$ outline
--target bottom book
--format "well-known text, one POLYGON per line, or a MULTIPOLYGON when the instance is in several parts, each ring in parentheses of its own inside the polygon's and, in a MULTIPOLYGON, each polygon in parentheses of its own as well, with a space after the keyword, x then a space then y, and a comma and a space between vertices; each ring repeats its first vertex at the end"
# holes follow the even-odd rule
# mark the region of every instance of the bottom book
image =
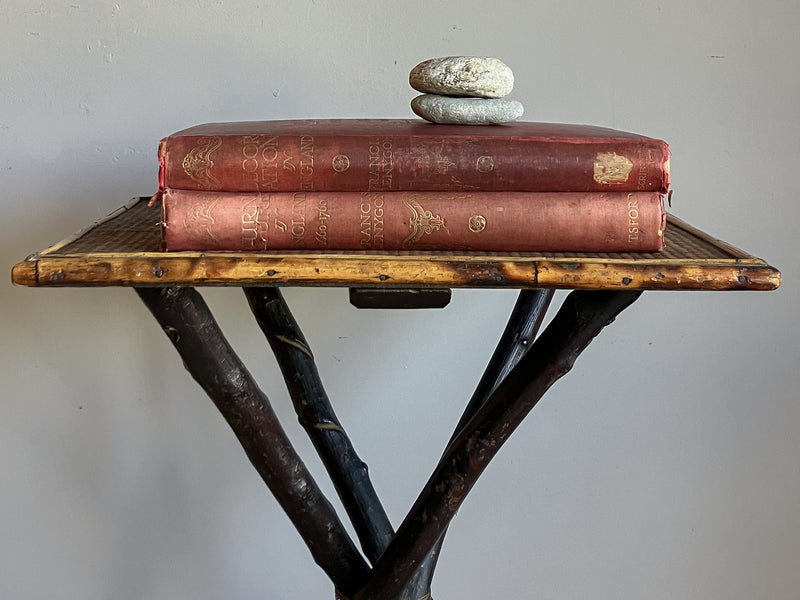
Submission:
POLYGON ((572 192, 312 192, 252 193, 214 192, 168 189, 160 191, 164 249, 168 251, 266 251, 275 250, 334 251, 338 250, 545 252, 649 252, 663 249, 666 215, 663 196, 659 193, 643 192, 576 193, 572 192))

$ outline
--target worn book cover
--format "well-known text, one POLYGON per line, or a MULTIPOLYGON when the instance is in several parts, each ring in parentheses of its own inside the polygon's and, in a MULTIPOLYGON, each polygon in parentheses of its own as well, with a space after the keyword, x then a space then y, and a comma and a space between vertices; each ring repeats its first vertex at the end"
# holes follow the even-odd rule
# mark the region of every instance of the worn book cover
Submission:
POLYGON ((209 192, 166 189, 161 196, 163 215, 163 237, 166 250, 211 250, 234 251, 299 250, 322 252, 342 250, 431 250, 517 252, 544 251, 629 252, 656 251, 662 249, 666 215, 662 195, 655 192, 368 192, 209 192))
POLYGON ((436 125, 419 120, 387 119, 328 119, 214 123, 195 126, 165 137, 159 145, 160 188, 212 191, 254 192, 377 191, 524 191, 667 192, 669 187, 669 148, 664 141, 632 133, 597 126, 550 123, 517 122, 494 126, 436 125))

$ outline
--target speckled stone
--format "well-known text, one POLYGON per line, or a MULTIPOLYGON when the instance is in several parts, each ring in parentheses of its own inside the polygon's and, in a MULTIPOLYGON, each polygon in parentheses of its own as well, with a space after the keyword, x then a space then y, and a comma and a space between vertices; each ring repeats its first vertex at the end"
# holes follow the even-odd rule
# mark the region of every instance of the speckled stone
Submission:
POLYGON ((501 98, 509 94, 513 88, 514 77, 510 68, 498 59, 487 57, 453 56, 426 60, 412 69, 409 76, 409 83, 416 90, 424 93, 464 97, 501 98))
POLYGON ((524 111, 522 104, 516 100, 453 97, 429 94, 424 94, 413 99, 411 103, 412 110, 419 116, 431 122, 441 124, 485 125, 506 123, 519 119, 524 111))

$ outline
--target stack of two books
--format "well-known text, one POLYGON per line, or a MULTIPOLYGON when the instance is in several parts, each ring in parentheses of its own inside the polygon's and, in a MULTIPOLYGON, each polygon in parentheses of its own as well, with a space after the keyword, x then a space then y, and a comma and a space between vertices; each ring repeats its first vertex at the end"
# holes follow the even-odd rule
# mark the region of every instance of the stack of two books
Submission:
POLYGON ((520 122, 499 126, 436 125, 415 120, 382 119, 343 119, 246 122, 198 125, 162 139, 159 149, 159 195, 161 199, 164 249, 168 251, 330 251, 651 252, 663 249, 665 221, 664 195, 669 189, 669 152, 666 142, 636 134, 592 126, 520 122))

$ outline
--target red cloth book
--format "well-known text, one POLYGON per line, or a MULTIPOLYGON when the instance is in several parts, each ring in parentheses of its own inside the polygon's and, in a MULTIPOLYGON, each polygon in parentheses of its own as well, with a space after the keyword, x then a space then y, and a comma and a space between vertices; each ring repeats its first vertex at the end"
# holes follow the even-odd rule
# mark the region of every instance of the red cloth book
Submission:
POLYGON ((245 251, 298 250, 319 252, 349 250, 415 251, 420 250, 522 252, 546 251, 563 252, 644 252, 662 250, 666 215, 662 194, 655 192, 391 192, 373 191, 351 192, 214 192, 166 189, 161 193, 164 249, 171 251, 245 251))
POLYGON ((669 185, 669 152, 666 142, 637 134, 588 125, 518 122, 495 126, 436 125, 419 120, 381 119, 329 119, 215 123, 194 126, 162 139, 159 148, 159 188, 230 192, 403 191, 531 191, 622 192, 641 191, 667 193, 669 185))

